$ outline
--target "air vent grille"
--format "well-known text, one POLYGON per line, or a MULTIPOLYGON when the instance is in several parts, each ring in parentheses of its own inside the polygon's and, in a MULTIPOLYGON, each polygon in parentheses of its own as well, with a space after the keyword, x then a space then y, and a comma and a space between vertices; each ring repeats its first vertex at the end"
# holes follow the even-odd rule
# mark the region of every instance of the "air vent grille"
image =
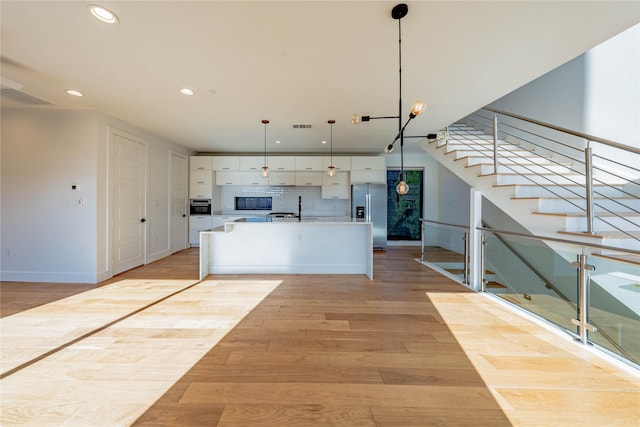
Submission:
POLYGON ((53 105, 49 102, 44 100, 14 89, 3 87, 0 91, 1 95, 14 100, 25 104, 36 105, 53 105))
POLYGON ((312 127, 312 125, 310 124, 294 124, 293 127, 295 129, 307 129, 312 127))

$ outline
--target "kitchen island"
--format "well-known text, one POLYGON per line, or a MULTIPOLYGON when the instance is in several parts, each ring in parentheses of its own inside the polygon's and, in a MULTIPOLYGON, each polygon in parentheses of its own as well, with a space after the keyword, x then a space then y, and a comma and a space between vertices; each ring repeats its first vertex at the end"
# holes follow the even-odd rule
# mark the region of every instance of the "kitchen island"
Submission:
POLYGON ((319 221, 285 222, 230 222, 217 229, 200 233, 200 280, 210 274, 365 274, 373 280, 373 254, 372 223, 342 221, 319 221))

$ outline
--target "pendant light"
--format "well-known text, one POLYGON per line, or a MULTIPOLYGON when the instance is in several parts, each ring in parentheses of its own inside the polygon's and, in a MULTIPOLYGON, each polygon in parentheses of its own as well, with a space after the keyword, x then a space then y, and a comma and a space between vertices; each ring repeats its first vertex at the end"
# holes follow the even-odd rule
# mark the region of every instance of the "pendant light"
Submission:
POLYGON ((408 14, 408 6, 402 2, 393 7, 391 13, 391 17, 398 21, 398 38, 399 86, 399 102, 398 115, 392 116, 380 116, 376 117, 368 116, 363 116, 355 114, 351 117, 351 123, 355 124, 376 119, 385 119, 392 118, 398 120, 398 133, 394 140, 384 148, 385 153, 389 154, 393 151, 395 142, 400 139, 401 172, 400 179, 395 189, 399 195, 404 195, 408 193, 409 189, 404 171, 403 159, 404 131, 411 120, 425 111, 427 105, 422 101, 416 101, 412 106, 409 118, 406 123, 402 126, 402 56, 401 43, 402 39, 401 20, 408 14))
POLYGON ((264 126, 264 165, 262 168, 262 177, 267 178, 269 174, 269 169, 267 163, 267 157, 266 140, 267 142, 266 135, 266 125, 269 124, 269 120, 263 118, 262 122, 264 126))
POLYGON ((335 174, 335 166, 333 165, 332 154, 332 131, 333 125, 336 121, 332 119, 333 120, 327 120, 330 125, 331 132, 330 137, 330 164, 328 167, 328 176, 333 177, 335 174))

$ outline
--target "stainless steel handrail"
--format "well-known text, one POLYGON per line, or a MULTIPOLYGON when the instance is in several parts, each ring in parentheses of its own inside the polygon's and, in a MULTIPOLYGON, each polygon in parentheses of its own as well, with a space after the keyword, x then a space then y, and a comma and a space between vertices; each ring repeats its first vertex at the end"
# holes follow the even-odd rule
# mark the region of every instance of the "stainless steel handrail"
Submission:
POLYGON ((483 108, 487 110, 499 114, 511 117, 558 131, 589 140, 635 153, 636 154, 640 154, 640 149, 622 144, 609 140, 584 133, 557 126, 544 122, 516 114, 493 108, 487 107, 483 108))
POLYGON ((451 227, 455 227, 464 229, 468 231, 471 228, 467 225, 464 225, 454 224, 442 222, 431 220, 421 218, 420 221, 439 225, 443 225, 451 227))
POLYGON ((608 250, 636 255, 640 255, 640 250, 609 246, 586 242, 543 236, 503 230, 498 230, 485 227, 476 227, 477 230, 490 232, 496 234, 502 234, 538 240, 542 240, 574 245, 576 246, 585 247, 608 250))

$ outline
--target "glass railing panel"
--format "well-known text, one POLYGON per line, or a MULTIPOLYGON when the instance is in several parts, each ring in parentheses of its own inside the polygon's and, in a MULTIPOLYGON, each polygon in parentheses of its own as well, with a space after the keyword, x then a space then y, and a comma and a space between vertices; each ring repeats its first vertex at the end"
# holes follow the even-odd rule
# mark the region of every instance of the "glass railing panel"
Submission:
POLYGON ((422 251, 423 257, 423 261, 429 263, 463 279, 464 275, 465 230, 434 224, 425 223, 423 226, 423 246, 422 251))
POLYGON ((550 248, 541 241, 491 233, 485 233, 485 241, 484 278, 486 291, 537 315, 562 328, 577 333, 577 328, 571 321, 577 317, 577 269, 570 264, 577 256, 570 252, 563 252, 550 248))
POLYGON ((589 256, 588 263, 596 268, 589 275, 590 292, 589 297, 589 323, 597 327, 597 331, 589 333, 589 338, 592 342, 628 359, 635 363, 640 365, 640 265, 635 262, 624 261, 625 254, 609 253, 601 256, 597 255, 589 256))

